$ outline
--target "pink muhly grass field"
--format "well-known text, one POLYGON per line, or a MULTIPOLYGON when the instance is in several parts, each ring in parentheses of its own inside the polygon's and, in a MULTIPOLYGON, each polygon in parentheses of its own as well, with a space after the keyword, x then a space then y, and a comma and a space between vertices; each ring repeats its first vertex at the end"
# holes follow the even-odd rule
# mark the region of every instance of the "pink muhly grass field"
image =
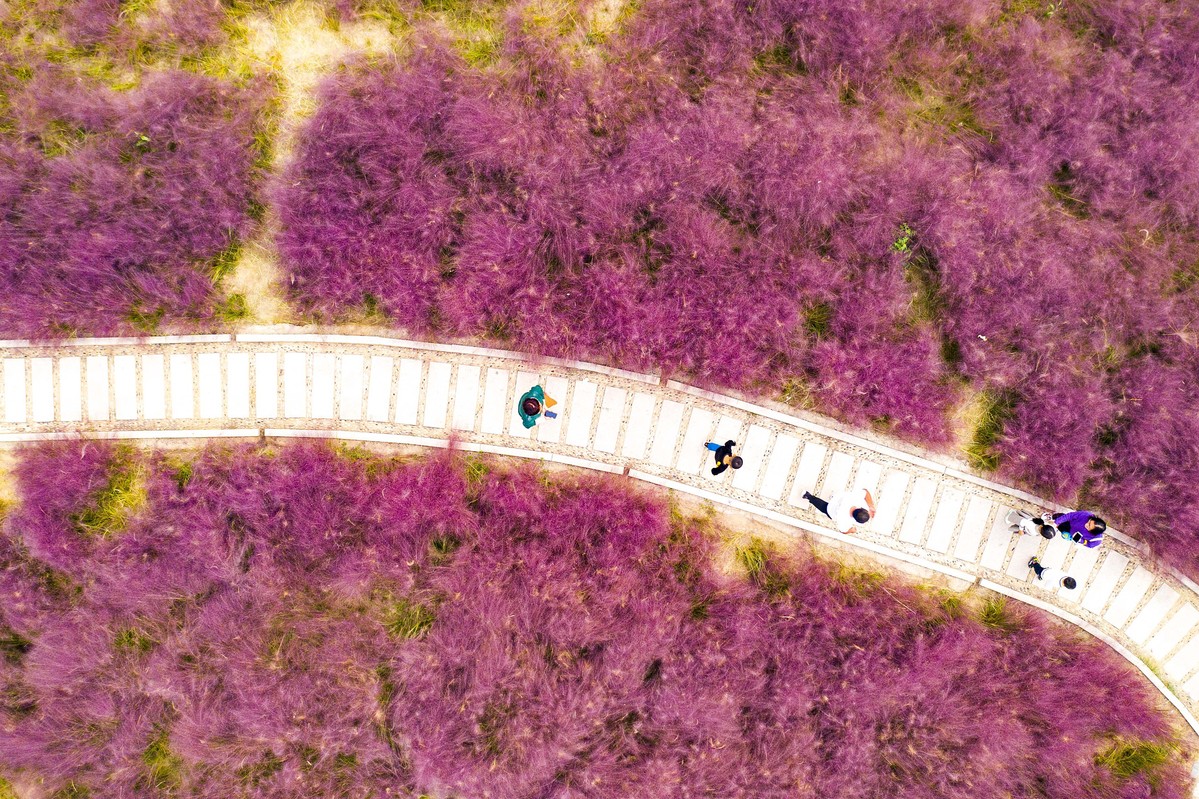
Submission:
POLYGON ((55 797, 688 797, 1160 797, 1186 796, 1184 757, 1161 699, 1110 650, 1037 616, 990 602, 983 606, 805 556, 782 556, 754 542, 738 551, 739 569, 719 569, 711 530, 610 479, 561 477, 454 456, 406 462, 323 445, 212 448, 194 457, 92 443, 58 443, 24 450, 18 469, 20 502, 6 514, 0 544, 0 782, 55 797))

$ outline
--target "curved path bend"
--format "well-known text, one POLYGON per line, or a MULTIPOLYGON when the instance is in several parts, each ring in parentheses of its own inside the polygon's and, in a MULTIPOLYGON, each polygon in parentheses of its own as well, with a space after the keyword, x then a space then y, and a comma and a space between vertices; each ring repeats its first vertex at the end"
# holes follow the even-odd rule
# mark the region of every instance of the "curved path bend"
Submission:
POLYGON ((1146 675, 1199 733, 1199 586, 1150 558, 1138 543, 1114 531, 1099 550, 1009 533, 1003 517, 1010 508, 1047 509, 1052 503, 975 476, 959 463, 919 456, 821 423, 649 375, 504 351, 367 336, 248 332, 229 335, 77 340, 63 343, 0 342, 0 444, 78 435, 132 438, 314 436, 444 447, 452 434, 465 449, 539 459, 634 477, 973 583, 1049 611, 1107 641, 1146 675), (850 485, 869 488, 877 499, 878 514, 861 535, 838 537, 800 497, 806 489, 823 496, 850 485), (559 417, 526 431, 515 412, 516 397, 538 382, 559 402, 559 417), (713 479, 705 441, 738 440, 746 466, 713 479), (1054 591, 1033 581, 1025 564, 1032 555, 1075 576, 1079 589, 1054 591))

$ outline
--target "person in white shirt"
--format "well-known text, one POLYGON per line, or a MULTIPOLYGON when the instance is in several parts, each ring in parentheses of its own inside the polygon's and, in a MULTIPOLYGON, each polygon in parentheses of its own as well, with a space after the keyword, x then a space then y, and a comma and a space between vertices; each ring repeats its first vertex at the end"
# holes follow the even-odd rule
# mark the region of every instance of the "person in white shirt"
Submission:
POLYGON ((864 489, 858 488, 832 494, 828 502, 807 492, 802 495, 812 506, 829 517, 838 531, 847 534, 857 533, 857 525, 866 524, 875 514, 875 504, 870 492, 864 489))
POLYGON ((1028 567, 1033 570, 1038 581, 1044 581, 1064 587, 1071 590, 1077 587, 1077 581, 1072 577, 1068 576, 1065 572, 1059 569, 1045 567, 1040 564, 1038 558, 1034 557, 1028 561, 1028 567))

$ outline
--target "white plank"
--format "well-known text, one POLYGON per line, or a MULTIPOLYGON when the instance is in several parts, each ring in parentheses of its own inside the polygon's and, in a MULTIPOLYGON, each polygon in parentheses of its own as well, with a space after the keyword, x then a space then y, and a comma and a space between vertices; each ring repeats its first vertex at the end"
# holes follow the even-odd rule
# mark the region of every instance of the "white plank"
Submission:
POLYGON ((977 496, 971 496, 967 503, 967 509, 954 546, 954 556, 970 563, 977 561, 984 531, 986 527, 993 505, 990 501, 977 496))
POLYGON ((1045 543, 1045 549, 1039 558, 1042 565, 1051 568, 1062 568, 1070 552, 1077 546, 1058 536, 1047 541, 1039 536, 1034 537, 1045 543))
POLYGON ((278 417, 279 370, 278 354, 274 353, 260 353, 255 353, 255 412, 257 417, 261 419, 272 419, 278 417))
POLYGON ((1113 599, 1107 611, 1104 615, 1105 619, 1118 628, 1122 628, 1156 579, 1155 575, 1150 570, 1138 565, 1125 584, 1113 599))
POLYGON ((779 435, 766 465, 760 492, 761 496, 777 501, 781 499, 801 442, 796 438, 786 435, 779 435))
POLYGON ((136 362, 136 356, 130 355, 119 355, 113 357, 113 379, 115 414, 116 419, 122 421, 137 419, 138 394, 136 362))
MULTIPOLYGON (((716 428, 711 438, 715 443, 722 444, 729 439, 737 442, 736 454, 740 455, 744 458, 747 454, 744 447, 744 442, 740 439, 742 426, 741 420, 727 416, 721 416, 717 421, 716 428)), ((761 458, 765 453, 749 453, 761 458)))
POLYGON ((4 368, 5 423, 23 424, 27 419, 26 398, 25 359, 5 359, 4 368))
POLYGON ((283 413, 286 418, 305 418, 308 412, 306 407, 308 390, 307 369, 307 354, 290 352, 283 355, 283 413))
POLYGON ((997 509, 991 530, 984 545, 979 564, 985 568, 997 571, 1002 569, 1009 550, 1013 544, 1014 537, 1018 535, 1011 532, 1005 516, 1012 509, 1001 504, 997 509))
MULTIPOLYGON (((1199 636, 1195 636, 1162 666, 1166 673, 1172 680, 1181 681, 1193 673, 1199 674, 1196 670, 1199 665, 1199 636)), ((1199 695, 1195 695, 1195 699, 1199 699, 1199 695)))
POLYGON ((771 431, 758 425, 750 425, 746 435, 745 444, 741 451, 747 453, 755 453, 757 455, 743 456, 743 467, 733 473, 732 483, 733 488, 744 491, 752 491, 756 484, 769 448, 772 435, 771 431))
POLYGON ((564 425, 569 424, 569 416, 571 409, 565 407, 565 399, 568 395, 570 383, 566 378, 558 376, 550 376, 543 380, 541 384, 548 399, 554 399, 558 404, 551 411, 560 414, 557 418, 550 418, 543 415, 537 424, 537 432, 538 440, 547 443, 559 443, 563 435, 564 425))
POLYGON ((354 421, 362 419, 365 396, 365 380, 366 362, 364 356, 356 354, 343 354, 338 357, 338 403, 337 418, 354 421))
POLYGON ((396 395, 395 420, 398 424, 417 425, 419 407, 422 385, 422 361, 405 358, 400 360, 397 382, 396 395))
POLYGON ((790 504, 807 507, 807 502, 801 496, 806 492, 814 492, 822 469, 827 450, 826 446, 814 441, 807 441, 804 446, 796 470, 792 491, 789 500, 790 504))
POLYGON ((77 422, 82 420, 82 360, 78 357, 64 357, 58 360, 59 384, 59 420, 67 422, 77 422))
POLYGON ((923 540, 928 519, 932 506, 937 487, 936 481, 925 477, 920 477, 914 482, 912 492, 907 506, 899 536, 900 540, 910 543, 918 544, 923 540))
POLYGON ((664 467, 670 467, 675 460, 676 448, 676 442, 679 436, 684 410, 684 406, 680 403, 670 400, 663 400, 656 422, 653 426, 653 435, 649 458, 652 462, 664 467))
POLYGON ((1128 563, 1128 558, 1115 551, 1109 551, 1100 566, 1094 578, 1089 584, 1081 603, 1083 609, 1096 614, 1100 613, 1106 604, 1128 563))
POLYGON ((650 440, 656 400, 652 395, 641 393, 635 393, 632 400, 628 421, 625 431, 625 435, 621 451, 624 456, 639 459, 644 457, 650 440))
POLYGON ((219 419, 224 417, 224 389, 221 365, 221 355, 217 353, 203 353, 198 355, 197 360, 199 406, 200 417, 204 419, 219 419))
POLYGON ((148 420, 166 419, 166 388, 165 359, 162 354, 149 354, 142 356, 142 403, 143 417, 148 420))
MULTIPOLYGON (((531 440, 536 425, 532 428, 525 428, 518 410, 519 398, 540 383, 540 374, 525 371, 518 371, 516 375, 516 385, 507 402, 508 435, 531 440)), ((562 415, 555 422, 562 424, 568 422, 573 410, 563 407, 567 402, 561 397, 554 397, 559 403, 558 409, 562 415)))
POLYGON ((607 453, 615 453, 622 425, 627 396, 627 392, 623 389, 615 387, 608 387, 604 390, 595 434, 594 447, 597 451, 607 453))
POLYGON ((1151 656, 1160 661, 1169 655, 1179 643, 1188 637, 1199 625, 1199 611, 1194 604, 1184 604, 1168 621, 1159 632, 1150 639, 1146 647, 1151 656))
POLYGON ((883 471, 883 467, 879 464, 869 461, 861 461, 858 465, 858 471, 854 482, 856 487, 859 487, 869 492, 875 500, 877 505, 879 485, 883 471))
POLYGON ((827 499, 835 494, 843 492, 849 488, 849 482, 854 464, 854 457, 846 452, 835 451, 832 455, 820 490, 815 494, 827 499))
POLYGON ((876 516, 870 521, 870 526, 873 531, 886 535, 893 534, 910 478, 906 473, 898 470, 892 470, 885 475, 876 500, 876 516))
MULTIPOLYGON (((563 409, 567 426, 566 443, 572 446, 586 447, 590 444, 591 424, 594 416, 599 385, 590 381, 576 381, 569 409, 563 409)), ((547 423, 544 418, 538 420, 539 426, 547 423)))
POLYGON ((455 385, 451 425, 453 429, 473 432, 478 408, 481 377, 481 368, 473 365, 458 365, 455 385))
POLYGON ((430 362, 428 366, 423 411, 423 426, 430 428, 442 428, 446 427, 449 408, 449 396, 450 382, 453 368, 451 364, 442 362, 430 362))
POLYGON ((706 409, 692 407, 678 451, 674 467, 689 475, 702 474, 701 469, 710 469, 715 467, 714 453, 706 448, 706 444, 712 440, 710 437, 716 416, 706 409))
POLYGON ((1017 533, 1015 547, 1006 571, 1008 575, 1018 579, 1029 579, 1036 581, 1035 577, 1028 568, 1028 561, 1038 553, 1044 540, 1038 536, 1018 535, 1017 533))
POLYGON ((89 421, 106 421, 110 419, 109 396, 109 362, 107 356, 87 356, 86 362, 87 394, 87 412, 89 421))
POLYGON ((229 417, 235 419, 250 418, 250 353, 240 353, 230 353, 226 356, 227 400, 228 405, 227 412, 229 417))
POLYGON ((1183 691, 1195 701, 1199 701, 1199 674, 1195 674, 1183 687, 1183 691))
POLYGON ((40 357, 30 359, 30 402, 33 422, 50 422, 54 420, 55 413, 53 373, 53 362, 51 358, 40 357))
POLYGON ((1128 637, 1139 644, 1145 644, 1164 619, 1167 613, 1172 610, 1179 596, 1178 592, 1167 584, 1162 584, 1154 593, 1150 599, 1124 630, 1128 637))
POLYGON ((948 553, 957 527, 957 522, 961 507, 965 500, 965 493, 957 489, 947 487, 943 492, 935 510, 926 545, 930 549, 943 553, 948 553))
POLYGON ((488 367, 484 389, 484 396, 481 431, 488 434, 503 434, 509 406, 509 371, 488 367))
POLYGON ((386 356, 371 356, 366 416, 369 421, 378 422, 385 422, 389 420, 390 415, 393 375, 393 358, 386 356))
POLYGON ((312 358, 311 399, 309 414, 312 418, 323 419, 333 419, 335 414, 335 395, 336 356, 331 353, 315 353, 312 358))
POLYGON ((190 355, 178 354, 171 354, 169 362, 170 372, 171 416, 175 419, 188 419, 193 418, 194 414, 192 359, 190 355))
POLYGON ((1073 590, 1061 588, 1059 592, 1059 597, 1067 602, 1076 603, 1080 602, 1088 579, 1102 552, 1099 548, 1074 547, 1073 548, 1073 557, 1066 572, 1076 580, 1078 587, 1073 590))

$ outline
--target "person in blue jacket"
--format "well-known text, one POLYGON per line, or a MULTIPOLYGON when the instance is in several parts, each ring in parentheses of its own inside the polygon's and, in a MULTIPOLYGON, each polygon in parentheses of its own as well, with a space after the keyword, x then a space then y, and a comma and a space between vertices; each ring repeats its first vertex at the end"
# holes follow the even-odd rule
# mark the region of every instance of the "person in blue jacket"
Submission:
POLYGON ((1096 548, 1102 544, 1107 523, 1101 518, 1092 512, 1079 510, 1054 515, 1053 520, 1062 537, 1075 543, 1079 543, 1089 548, 1096 548))

